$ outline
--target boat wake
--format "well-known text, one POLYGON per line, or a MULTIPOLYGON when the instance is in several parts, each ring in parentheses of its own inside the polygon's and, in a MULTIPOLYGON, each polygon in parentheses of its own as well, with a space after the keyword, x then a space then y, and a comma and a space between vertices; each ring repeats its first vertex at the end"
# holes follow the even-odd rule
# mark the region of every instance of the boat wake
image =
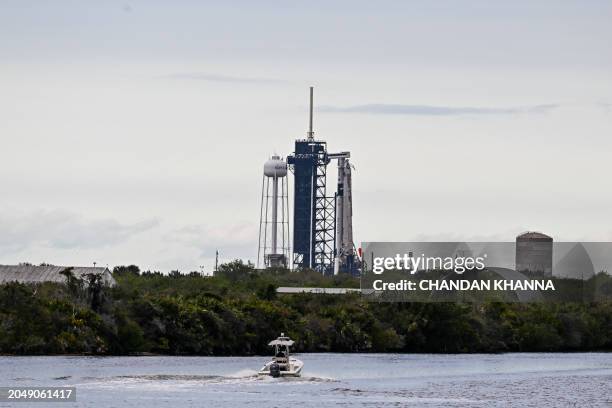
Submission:
POLYGON ((165 374, 150 374, 124 375, 108 377, 81 377, 79 384, 73 384, 76 386, 95 388, 134 388, 152 386, 158 386, 162 388, 166 386, 175 388, 214 385, 241 385, 256 384, 261 385, 272 384, 276 386, 284 384, 300 384, 334 382, 338 380, 330 378, 311 376, 294 377, 274 378, 270 376, 262 376, 257 374, 257 371, 251 370, 243 370, 227 375, 197 375, 165 374))

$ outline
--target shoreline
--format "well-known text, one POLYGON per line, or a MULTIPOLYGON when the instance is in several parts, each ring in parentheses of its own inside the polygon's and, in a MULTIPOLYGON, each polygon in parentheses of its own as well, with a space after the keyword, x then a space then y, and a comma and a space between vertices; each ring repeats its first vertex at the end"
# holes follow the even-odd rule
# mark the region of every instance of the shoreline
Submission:
MULTIPOLYGON (((318 352, 295 352, 294 355, 322 355, 326 354, 345 355, 407 355, 458 356, 481 355, 488 355, 492 356, 496 355, 519 354, 523 355, 534 354, 571 354, 612 353, 612 350, 583 350, 561 351, 516 351, 494 352, 473 352, 455 353, 433 352, 336 352, 332 351, 318 352)), ((0 354, 0 357, 92 357, 101 358, 124 357, 128 358, 139 357, 176 357, 180 358, 189 357, 233 358, 246 357, 260 357, 264 358, 269 357, 269 354, 252 354, 230 355, 209 355, 187 354, 180 355, 174 354, 159 354, 153 353, 131 354, 101 354, 75 353, 73 354, 0 354)))

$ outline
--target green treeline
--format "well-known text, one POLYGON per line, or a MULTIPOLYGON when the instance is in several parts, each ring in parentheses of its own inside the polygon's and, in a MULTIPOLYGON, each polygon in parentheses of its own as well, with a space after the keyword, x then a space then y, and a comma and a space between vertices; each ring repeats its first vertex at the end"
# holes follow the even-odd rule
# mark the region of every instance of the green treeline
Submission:
MULTIPOLYGON (((95 276, 82 283, 67 271, 68 285, 48 283, 35 285, 13 283, 0 285, 0 354, 42 354, 75 353, 108 354, 153 353, 185 355, 233 355, 268 354, 267 342, 284 332, 295 339, 298 352, 412 352, 453 353, 476 352, 612 350, 612 302, 519 304, 515 303, 369 303, 360 294, 342 295, 276 295, 277 286, 359 287, 359 281, 348 276, 324 277, 315 272, 255 271, 251 265, 236 261, 221 266, 216 277, 204 277, 195 272, 185 275, 175 272, 168 275, 140 271, 134 266, 115 268, 114 273, 118 286, 111 288, 103 287, 95 276)), ((612 277, 600 273, 596 278, 601 287, 612 288, 612 277)))

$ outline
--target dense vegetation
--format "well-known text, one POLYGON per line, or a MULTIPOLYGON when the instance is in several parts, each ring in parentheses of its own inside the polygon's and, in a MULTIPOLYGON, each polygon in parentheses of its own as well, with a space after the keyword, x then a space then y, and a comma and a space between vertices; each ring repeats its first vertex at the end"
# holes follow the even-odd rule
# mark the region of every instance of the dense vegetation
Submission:
MULTIPOLYGON (((267 354, 267 341, 285 332, 297 341, 297 351, 372 352, 478 352, 612 350, 612 302, 519 304, 505 303, 460 304, 454 303, 369 303, 359 295, 276 295, 276 286, 321 286, 358 287, 358 281, 347 276, 326 278, 314 272, 290 273, 286 271, 257 272, 251 265, 237 261, 220 266, 216 277, 203 277, 198 272, 184 275, 177 272, 166 275, 140 271, 134 266, 114 268, 117 287, 105 288, 92 276, 89 282, 80 282, 67 271, 68 285, 47 283, 35 286, 13 283, 0 286, 0 353, 17 354, 87 353, 98 354, 145 353, 216 355, 267 354)), ((610 288, 612 277, 603 274, 598 277, 610 288)))

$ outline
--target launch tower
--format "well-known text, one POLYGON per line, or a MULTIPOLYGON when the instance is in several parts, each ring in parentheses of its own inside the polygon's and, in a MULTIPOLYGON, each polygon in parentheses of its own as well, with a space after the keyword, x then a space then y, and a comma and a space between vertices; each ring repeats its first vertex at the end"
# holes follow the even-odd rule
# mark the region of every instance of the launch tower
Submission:
POLYGON ((352 232, 352 203, 350 153, 328 153, 326 141, 315 140, 313 128, 313 88, 310 87, 310 98, 309 130, 306 139, 296 139, 294 154, 287 157, 287 162, 293 172, 294 180, 293 245, 293 267, 299 269, 309 268, 328 274, 343 272, 358 274, 359 263, 355 261, 355 255, 352 232), (338 160, 338 190, 332 197, 327 194, 327 166, 333 158, 338 160))

